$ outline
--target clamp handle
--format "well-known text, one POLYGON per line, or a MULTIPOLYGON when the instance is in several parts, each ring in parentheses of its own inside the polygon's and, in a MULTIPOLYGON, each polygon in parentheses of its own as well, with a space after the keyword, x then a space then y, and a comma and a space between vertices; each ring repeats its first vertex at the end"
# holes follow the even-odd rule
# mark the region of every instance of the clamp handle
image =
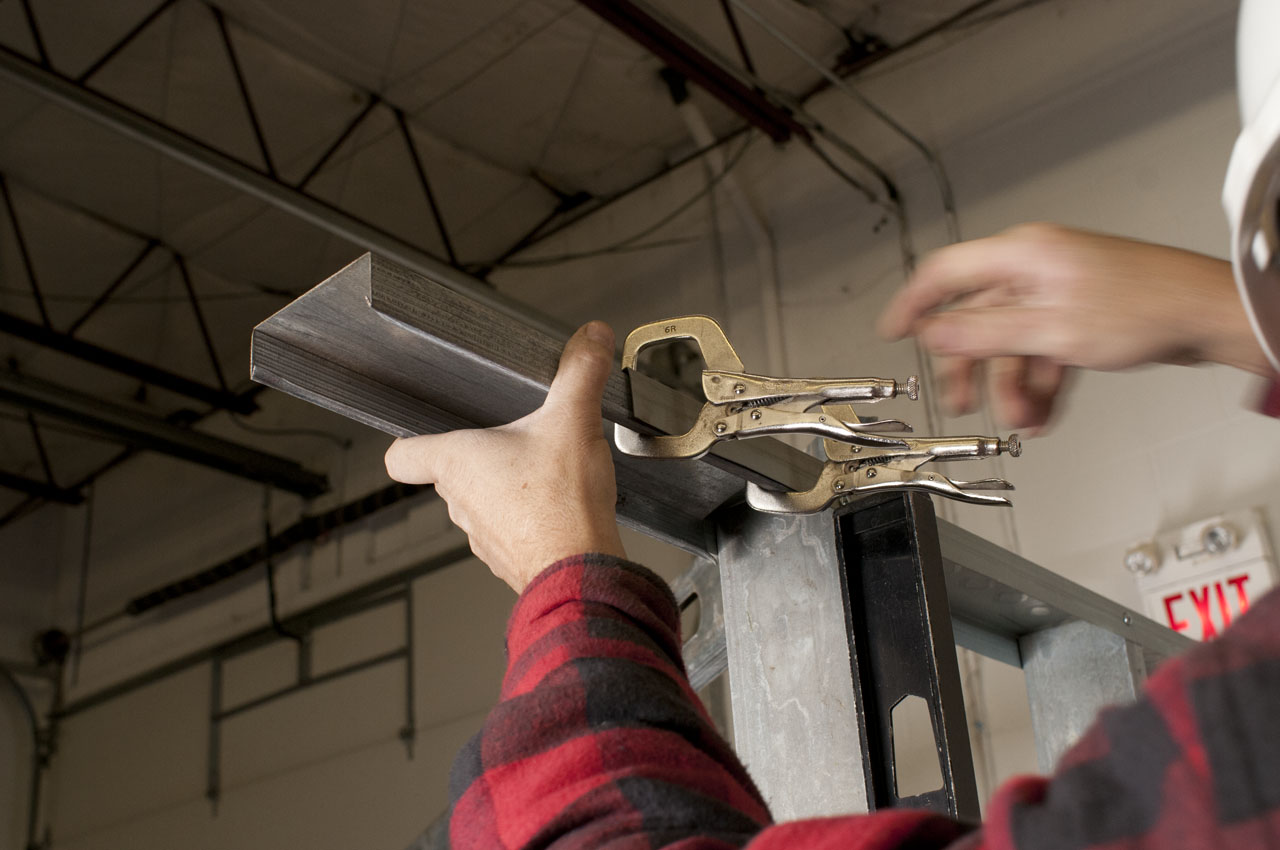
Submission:
POLYGON ((918 376, 912 376, 905 382, 880 378, 845 378, 811 379, 780 378, 750 374, 744 372, 709 368, 703 372, 703 390, 708 401, 718 404, 737 402, 749 402, 779 398, 810 398, 816 403, 845 402, 875 402, 903 395, 914 401, 919 397, 918 376))
POLYGON ((814 487, 807 491, 779 491, 767 490, 752 482, 748 482, 746 492, 747 502, 753 509, 768 513, 787 514, 810 514, 823 511, 836 499, 879 491, 902 491, 917 490, 967 503, 992 506, 1011 506, 1010 501, 1003 497, 972 493, 967 490, 1013 490, 1013 485, 1002 479, 985 479, 973 482, 953 481, 940 474, 901 470, 877 465, 862 467, 849 473, 843 463, 827 462, 814 487))

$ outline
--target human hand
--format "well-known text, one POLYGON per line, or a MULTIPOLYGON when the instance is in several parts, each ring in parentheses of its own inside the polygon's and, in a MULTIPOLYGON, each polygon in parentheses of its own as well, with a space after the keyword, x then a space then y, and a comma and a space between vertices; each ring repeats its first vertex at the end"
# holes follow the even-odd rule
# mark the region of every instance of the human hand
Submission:
POLYGON ((397 439, 386 453, 387 472, 394 480, 415 484, 433 483, 448 507, 452 521, 467 534, 473 552, 518 593, 547 566, 570 555, 596 552, 625 557, 615 520, 616 486, 611 455, 601 427, 601 404, 604 386, 613 366, 613 331, 601 321, 580 327, 564 348, 554 381, 541 408, 505 426, 397 439))
POLYGON ((938 372, 943 384, 944 404, 957 414, 972 410, 976 403, 979 365, 986 364, 989 400, 996 418, 1009 427, 1038 429, 1047 423, 1070 366, 1111 371, 1150 362, 1189 363, 1212 360, 1270 376, 1270 368, 1251 331, 1228 263, 1182 250, 1043 224, 1017 226, 995 236, 946 247, 929 256, 880 317, 879 329, 888 339, 916 334, 926 350, 943 357, 938 372))

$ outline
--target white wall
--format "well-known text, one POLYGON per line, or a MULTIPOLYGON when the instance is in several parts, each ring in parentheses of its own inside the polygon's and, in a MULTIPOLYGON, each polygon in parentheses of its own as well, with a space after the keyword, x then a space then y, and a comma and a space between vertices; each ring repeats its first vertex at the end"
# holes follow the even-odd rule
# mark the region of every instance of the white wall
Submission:
MULTIPOLYGON (((1077 0, 1043 4, 974 33, 932 43, 873 72, 864 90, 939 149, 954 183, 964 235, 974 238, 1024 220, 1055 220, 1223 254, 1227 243, 1217 192, 1236 127, 1231 62, 1232 9, 1190 0, 1077 0)), ((403 683, 391 668, 372 671, 229 721, 224 747, 224 795, 216 818, 203 798, 208 670, 200 667, 68 720, 50 787, 49 816, 57 847, 113 848, 307 846, 397 848, 407 843, 443 806, 447 764, 496 692, 508 592, 471 563, 414 582, 418 622, 418 748, 411 763, 397 739, 403 683)), ((982 469, 1016 481, 1014 511, 954 509, 958 522, 1131 606, 1137 597, 1119 558, 1126 546, 1159 530, 1230 508, 1261 504, 1273 523, 1280 518, 1280 499, 1271 495, 1280 446, 1272 425, 1249 410, 1254 381, 1221 369, 1160 368, 1080 378, 1053 433, 1029 443, 1023 458, 982 469)), ((910 343, 883 344, 874 337, 873 320, 903 278, 894 229, 796 143, 779 150, 757 141, 737 170, 778 239, 787 356, 794 374, 909 374, 920 368, 910 343)), ((703 311, 723 317, 749 369, 764 356, 752 255, 727 206, 719 209, 726 273, 723 290, 715 276, 708 204, 699 204, 654 238, 691 237, 680 246, 497 274, 503 290, 569 320, 603 317, 620 330, 664 316, 703 311)), ((90 620, 138 592, 246 547, 260 535, 260 490, 167 462, 139 460, 102 480, 92 562, 90 620), (183 474, 190 500, 129 517, 113 511, 111 494, 183 474)), ((288 611, 424 557, 452 541, 436 508, 419 506, 355 529, 281 564, 281 606, 288 611)), ((85 653, 81 693, 265 621, 263 584, 245 581, 214 595, 211 603, 156 613, 85 653)), ((921 251, 945 241, 935 191, 922 164, 857 106, 831 91, 811 104, 824 121, 886 162, 907 195, 921 251)), ((574 228, 545 247, 546 254, 589 250, 629 236, 683 201, 703 183, 699 169, 688 167, 574 228)), ((1035 767, 1018 671, 984 666, 985 727, 999 777, 1035 767)), ((379 456, 386 440, 316 413, 319 426, 361 435, 346 457, 345 499, 383 485, 379 456)), ((78 560, 74 523, 68 520, 53 568, 61 579, 54 616, 69 626, 78 560)), ((0 552, 29 560, 50 553, 48 519, 33 519, 2 532, 0 552)), ((244 682, 278 681, 289 659, 268 652, 242 663, 244 682)), ((941 423, 951 434, 989 430, 992 424, 980 415, 941 423)), ((277 499, 277 525, 340 499, 309 506, 277 499)), ((633 555, 677 569, 681 560, 633 540, 633 555)), ((902 404, 876 411, 925 423, 923 407, 902 404)), ((315 462, 330 463, 338 451, 317 441, 315 462)), ((388 627, 386 618, 372 618, 370 635, 388 627)))

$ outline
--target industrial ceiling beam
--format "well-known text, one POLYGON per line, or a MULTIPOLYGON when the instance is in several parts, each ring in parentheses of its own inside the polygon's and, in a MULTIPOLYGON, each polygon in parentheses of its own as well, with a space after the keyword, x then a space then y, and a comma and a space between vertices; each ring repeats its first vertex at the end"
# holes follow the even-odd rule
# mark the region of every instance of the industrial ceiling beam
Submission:
POLYGON ((55 485, 12 473, 0 471, 0 488, 12 490, 49 501, 70 505, 77 505, 83 503, 85 497, 77 490, 59 487, 55 485))
POLYGON ((84 341, 6 312, 0 312, 0 333, 7 334, 80 360, 211 405, 215 407, 243 414, 251 413, 258 408, 252 397, 211 387, 152 365, 84 341))
POLYGON ((786 110, 773 103, 762 92, 747 85, 726 68, 726 63, 712 56, 707 48, 699 46, 664 20, 651 7, 633 0, 577 0, 583 5, 702 88, 728 108, 779 143, 787 141, 793 135, 809 139, 809 131, 786 110))
POLYGON ((0 401, 70 422, 128 446, 163 453, 307 497, 313 497, 328 491, 326 476, 309 471, 294 461, 166 422, 55 384, 10 372, 0 372, 0 401))
POLYGON ((329 233, 435 279, 471 299, 559 335, 566 330, 551 319, 498 297, 491 287, 460 272, 446 262, 423 249, 355 217, 333 205, 279 181, 193 137, 160 122, 116 100, 89 89, 62 74, 46 68, 9 47, 0 45, 0 77, 11 81, 59 105, 137 141, 142 144, 316 226, 329 233))

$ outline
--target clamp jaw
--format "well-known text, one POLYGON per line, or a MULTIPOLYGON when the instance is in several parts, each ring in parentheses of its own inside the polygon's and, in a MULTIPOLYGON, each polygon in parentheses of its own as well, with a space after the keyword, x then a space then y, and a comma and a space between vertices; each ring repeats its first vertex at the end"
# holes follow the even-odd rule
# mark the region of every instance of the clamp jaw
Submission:
POLYGON ((917 401, 920 387, 915 376, 904 382, 880 378, 822 379, 773 378, 748 373, 718 324, 707 316, 688 316, 643 325, 629 334, 624 344, 622 368, 635 370, 640 352, 648 346, 676 339, 690 339, 698 344, 708 368, 702 373, 702 387, 707 400, 690 430, 681 435, 643 435, 615 424, 615 443, 624 454, 653 458, 699 458, 721 440, 792 434, 823 436, 827 461, 813 489, 801 492, 770 491, 748 482, 747 501, 754 509, 775 513, 813 513, 854 494, 888 490, 920 490, 974 504, 1009 505, 1007 498, 970 492, 976 490, 1013 490, 1012 484, 1000 478, 967 482, 953 481, 938 473, 919 471, 927 463, 1022 453, 1017 434, 1007 440, 977 436, 926 438, 886 437, 883 432, 910 432, 912 427, 899 419, 861 421, 850 402, 872 403, 902 395, 917 401))
POLYGON ((913 377, 904 383, 876 378, 806 380, 760 376, 744 372, 742 363, 718 324, 707 316, 690 316, 646 324, 631 332, 623 345, 622 368, 635 370, 640 352, 648 346, 676 339, 691 339, 698 344, 708 368, 703 372, 702 383, 706 401, 694 425, 683 435, 641 435, 621 425, 615 425, 615 443, 624 454, 652 458, 697 458, 707 453, 717 441, 786 434, 807 434, 869 446, 906 448, 904 440, 877 435, 884 431, 911 431, 910 426, 896 419, 864 423, 855 417, 848 422, 827 410, 827 403, 841 405, 850 401, 874 402, 904 394, 913 400, 918 399, 918 379, 913 377))

